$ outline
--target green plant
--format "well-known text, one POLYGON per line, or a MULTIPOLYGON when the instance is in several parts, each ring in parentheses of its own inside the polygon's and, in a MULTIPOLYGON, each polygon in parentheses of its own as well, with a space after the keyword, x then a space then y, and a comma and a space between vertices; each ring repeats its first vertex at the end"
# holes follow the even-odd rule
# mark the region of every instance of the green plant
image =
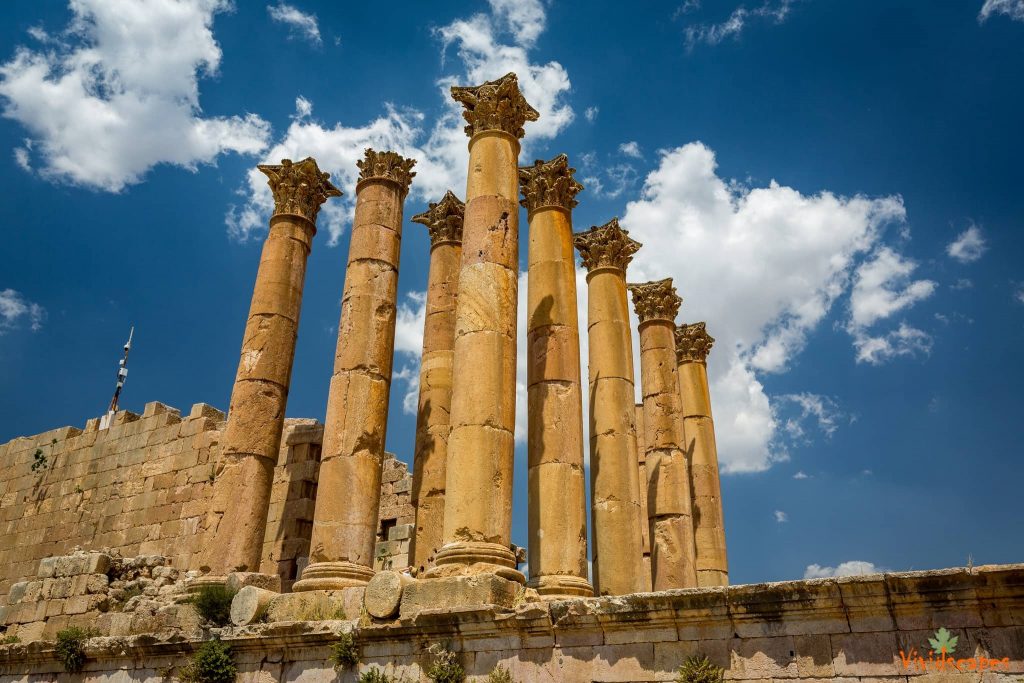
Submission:
POLYGON ((47 458, 41 449, 36 449, 36 450, 33 456, 33 461, 31 468, 32 472, 36 472, 40 469, 45 468, 47 463, 47 458))
POLYGON ((935 638, 928 638, 928 642, 934 652, 944 654, 950 654, 954 652, 958 641, 958 637, 951 634, 946 628, 942 627, 935 634, 935 638))
POLYGON ((86 660, 84 644, 89 638, 94 636, 95 632, 90 629, 85 629, 78 627, 69 627, 58 631, 55 649, 55 655, 67 672, 77 672, 81 670, 86 660))
POLYGON ((427 651, 433 655, 432 663, 425 675, 434 683, 462 683, 465 678, 465 672, 457 654, 435 643, 427 651))
POLYGON ((191 597, 190 601, 204 620, 218 626, 226 626, 230 624, 230 613, 231 603, 235 593, 222 585, 213 584, 201 587, 199 591, 191 597))
POLYGON ((687 658, 679 668, 676 679, 676 683, 722 683, 725 669, 714 664, 705 655, 694 655, 687 658))
POLYGON ((225 644, 218 640, 205 641, 197 650, 189 662, 182 670, 178 678, 184 683, 234 683, 237 673, 237 667, 233 660, 230 646, 225 644))
POLYGON ((342 633, 339 637, 338 641, 331 646, 331 651, 330 660, 333 666, 336 670, 343 669, 347 669, 356 665, 359 659, 359 647, 351 633, 342 633))
POLYGON ((16 635, 8 635, 0 639, 0 644, 5 645, 16 644, 21 642, 19 637, 16 635))
POLYGON ((376 667, 364 671, 359 677, 358 683, 393 683, 392 678, 385 674, 383 670, 376 667))
POLYGON ((488 676, 487 683, 514 683, 511 673, 501 665, 498 665, 488 676))

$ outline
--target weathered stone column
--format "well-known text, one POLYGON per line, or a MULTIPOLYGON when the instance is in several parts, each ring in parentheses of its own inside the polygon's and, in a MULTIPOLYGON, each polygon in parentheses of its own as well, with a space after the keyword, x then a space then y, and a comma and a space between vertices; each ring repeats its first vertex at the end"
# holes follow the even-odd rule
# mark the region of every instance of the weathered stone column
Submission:
POLYGON ((697 578, 699 586, 728 586, 728 568, 717 451, 705 360, 715 340, 707 334, 704 322, 680 325, 675 330, 678 371, 684 419, 685 448, 690 463, 695 534, 697 578))
POLYGON ((446 465, 450 427, 452 373, 454 354, 455 313, 462 248, 464 204, 449 191, 439 203, 430 203, 428 211, 414 216, 412 220, 427 226, 431 241, 430 262, 427 289, 415 443, 412 501, 416 511, 415 533, 411 543, 410 562, 420 574, 433 564, 434 555, 441 546, 443 535, 446 465))
POLYGON ((378 152, 367 148, 364 160, 358 162, 360 173, 342 302, 334 369, 329 392, 310 551, 310 562, 292 591, 342 588, 365 584, 371 578, 379 502, 393 358, 400 244, 403 221, 403 204, 412 178, 415 161, 391 152, 378 152))
POLYGON ((646 460, 646 446, 644 436, 643 403, 638 403, 635 407, 635 413, 638 460, 638 472, 640 492, 640 520, 643 554, 643 561, 644 571, 643 578, 646 591, 652 591, 651 552, 648 517, 647 498, 646 494, 648 483, 646 460))
POLYGON ((212 574, 202 582, 217 583, 234 571, 259 572, 274 472, 277 463, 297 336, 307 259, 316 230, 315 222, 320 206, 330 197, 342 195, 328 180, 329 174, 321 172, 312 157, 294 163, 286 158, 280 165, 261 165, 257 168, 268 176, 275 203, 256 278, 223 441, 220 472, 216 475, 211 508, 214 513, 222 512, 207 559, 212 574))
POLYGON ((634 413, 634 370, 625 276, 626 267, 641 245, 629 237, 614 219, 606 224, 575 235, 574 242, 588 271, 589 394, 593 549, 593 577, 595 589, 600 595, 622 595, 644 590, 640 520, 640 487, 634 413))
POLYGON ((629 285, 639 322, 647 472, 649 480, 648 493, 653 589, 658 590, 693 587, 697 585, 689 473, 684 452, 682 409, 675 352, 675 317, 682 302, 670 279, 629 285))
POLYGON ((564 153, 547 162, 539 161, 518 171, 529 222, 527 335, 528 419, 528 519, 529 585, 546 597, 592 596, 593 591, 588 578, 585 480, 584 475, 579 335, 571 211, 578 203, 573 197, 583 188, 574 178, 564 153))
POLYGON ((538 119, 538 114, 520 93, 516 76, 511 74, 476 87, 452 87, 452 97, 464 105, 470 154, 455 331, 451 424, 446 480, 444 545, 436 555, 434 576, 479 572, 491 573, 522 582, 510 545, 516 379, 516 320, 518 273, 518 157, 524 122, 538 119))

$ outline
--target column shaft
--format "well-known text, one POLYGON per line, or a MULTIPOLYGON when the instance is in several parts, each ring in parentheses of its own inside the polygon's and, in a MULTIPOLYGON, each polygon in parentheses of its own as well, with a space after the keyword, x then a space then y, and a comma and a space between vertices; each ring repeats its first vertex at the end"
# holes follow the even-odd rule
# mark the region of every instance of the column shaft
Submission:
POLYGON ((442 545, 444 514, 446 465, 450 427, 451 394, 454 353, 455 314, 462 247, 463 204, 450 191, 440 203, 430 205, 430 210, 412 219, 428 226, 432 242, 426 299, 422 358, 421 363, 412 491, 412 498, 416 516, 416 526, 410 552, 411 564, 420 574, 433 565, 434 557, 442 545))
POLYGON ((516 137, 496 130, 477 134, 470 140, 470 156, 455 331, 451 421, 446 479, 444 546, 437 556, 437 565, 482 563, 507 570, 501 573, 520 580, 510 546, 515 407, 516 339, 518 275, 518 192, 517 163, 519 144, 516 137))
POLYGON ((276 204, 260 260, 231 399, 220 464, 214 485, 212 511, 221 515, 207 561, 214 582, 235 571, 258 572, 263 547, 274 469, 277 463, 295 349, 307 260, 313 239, 318 208, 328 197, 341 195, 318 169, 315 161, 309 158, 297 163, 285 160, 280 164, 259 167, 269 177, 276 204))
POLYGON ((593 595, 588 579, 585 484, 583 463, 582 400, 577 302, 570 211, 561 207, 545 207, 530 213, 528 292, 528 371, 529 561, 530 585, 546 596, 593 595))
POLYGON ((359 182, 341 309, 336 356, 330 386, 310 550, 310 563, 292 590, 335 589, 364 584, 373 576, 373 562, 393 358, 400 244, 403 221, 403 202, 410 178, 412 162, 389 152, 377 153, 367 149, 367 160, 361 164, 364 178, 359 182), (394 172, 382 177, 380 164, 390 164, 394 172))
POLYGON ((594 583, 599 595, 621 595, 645 590, 640 522, 640 491, 634 403, 634 371, 632 357, 632 342, 624 271, 613 268, 601 268, 588 273, 588 308, 591 470, 594 583))
POLYGON ((640 339, 642 387, 648 478, 648 513, 649 517, 653 589, 660 590, 697 586, 689 472, 684 451, 683 420, 675 352, 675 326, 672 321, 681 301, 675 293, 670 280, 631 286, 640 320, 639 334, 640 339))
POLYGON ((728 568, 718 461, 705 359, 713 339, 706 334, 703 322, 692 325, 681 325, 676 333, 678 369, 681 395, 684 413, 684 431, 686 439, 686 449, 690 457, 693 492, 693 510, 695 533, 697 578, 699 586, 728 586, 728 568), (698 344, 693 344, 696 336, 698 344))
POLYGON ((639 461, 638 476, 640 495, 640 517, 639 521, 641 529, 644 573, 643 571, 644 591, 652 591, 651 552, 649 529, 647 497, 648 478, 646 460, 646 445, 644 437, 643 404, 639 402, 635 408, 635 417, 638 459, 639 461))

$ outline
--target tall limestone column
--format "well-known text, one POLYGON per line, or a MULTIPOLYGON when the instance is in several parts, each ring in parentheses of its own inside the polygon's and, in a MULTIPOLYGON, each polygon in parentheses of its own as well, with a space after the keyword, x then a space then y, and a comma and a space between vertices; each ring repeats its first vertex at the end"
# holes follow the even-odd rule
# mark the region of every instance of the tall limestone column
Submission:
POLYGON ((430 204, 428 211, 414 216, 412 220, 427 226, 431 240, 430 261, 427 289, 415 443, 412 501, 416 511, 416 525, 409 555, 413 566, 420 574, 433 564, 433 557, 442 544, 447 450, 450 427, 452 372, 454 355, 455 312, 462 247, 464 205, 450 190, 440 202, 430 204))
POLYGON ((691 473, 695 535, 697 579, 699 586, 728 586, 728 568, 717 451, 705 360, 715 340, 706 332, 705 322, 679 325, 675 331, 677 363, 684 419, 684 430, 691 473))
POLYGON ((599 595, 619 595, 639 592, 650 586, 644 580, 640 510, 640 492, 634 401, 634 373, 625 276, 626 267, 640 246, 613 218, 609 223, 574 235, 574 242, 588 271, 589 394, 594 587, 599 595))
POLYGON ((691 512, 690 478, 684 451, 683 416, 675 351, 675 317, 682 302, 670 279, 629 285, 639 320, 642 384, 648 478, 648 505, 653 583, 654 591, 697 586, 694 533, 691 512))
POLYGON ((415 161, 391 152, 378 152, 367 148, 364 159, 358 163, 360 173, 342 302, 334 369, 330 385, 310 551, 310 562, 292 591, 335 589, 365 584, 373 575, 373 561, 393 357, 400 243, 403 223, 403 204, 412 179, 415 161))
POLYGON ((279 165, 261 165, 257 168, 267 175, 275 204, 259 265, 231 401, 221 457, 222 468, 215 480, 211 510, 222 514, 206 561, 212 573, 204 582, 221 583, 227 574, 236 571, 258 572, 262 552, 274 471, 277 461, 295 350, 307 260, 316 230, 316 218, 322 203, 342 193, 329 182, 329 174, 321 172, 312 157, 296 162, 286 159, 279 165))
POLYGON ((646 460, 646 446, 644 436, 643 403, 638 403, 635 408, 635 412, 640 490, 640 519, 643 553, 645 591, 652 591, 651 552, 648 517, 648 506, 646 493, 648 484, 648 480, 646 460))
POLYGON ((586 512, 582 424, 582 393, 580 383, 580 351, 571 211, 578 203, 573 197, 584 188, 576 182, 566 156, 562 154, 547 162, 540 160, 518 171, 529 222, 527 335, 528 383, 528 468, 529 585, 546 597, 592 596, 593 590, 588 579, 586 512))
POLYGON ((522 582, 510 544, 516 386, 516 340, 518 268, 518 156, 524 123, 539 117, 521 94, 515 74, 475 87, 452 87, 452 97, 463 104, 470 154, 455 331, 451 424, 447 465, 443 545, 428 576, 440 576, 474 572, 491 573, 522 582))

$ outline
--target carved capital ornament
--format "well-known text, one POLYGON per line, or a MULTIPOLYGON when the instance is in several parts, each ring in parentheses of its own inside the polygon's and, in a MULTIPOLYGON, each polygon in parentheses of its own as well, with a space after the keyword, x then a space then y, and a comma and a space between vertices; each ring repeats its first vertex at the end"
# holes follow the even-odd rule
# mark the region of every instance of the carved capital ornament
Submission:
POLYGON ((590 272, 602 268, 613 268, 625 271, 633 256, 640 248, 642 244, 630 238, 627 231, 620 226, 616 217, 607 223, 573 235, 574 246, 580 253, 584 267, 590 272))
POLYGON ((274 215, 283 214, 300 215, 315 224, 320 207, 328 198, 341 196, 342 192, 329 182, 329 173, 321 172, 315 160, 310 156, 298 162, 283 158, 281 164, 261 164, 256 167, 266 175, 275 201, 274 215))
POLYGON ((356 162, 360 170, 358 182, 374 179, 383 179, 393 181, 401 186, 403 194, 408 193, 412 179, 417 174, 410 169, 416 164, 416 160, 403 157, 395 152, 391 151, 378 152, 367 147, 364 151, 364 159, 356 162))
POLYGON ((523 198, 520 203, 531 214, 541 207, 559 207, 569 211, 578 205, 575 196, 585 188, 572 177, 576 170, 569 166, 568 157, 564 154, 560 154, 550 161, 536 160, 532 166, 520 167, 518 172, 523 198))
POLYGON ((667 278, 662 280, 643 283, 628 284, 627 288, 632 294, 635 309, 641 324, 653 320, 661 320, 674 321, 682 302, 672 283, 672 278, 667 278))
POLYGON ((442 243, 451 242, 461 242, 465 208, 464 203, 460 200, 449 190, 440 202, 433 202, 429 204, 428 210, 412 217, 412 221, 425 225, 429 231, 432 246, 442 243))
POLYGON ((677 363, 692 362, 705 363, 708 355, 715 341, 707 332, 705 321, 691 324, 680 324, 675 331, 677 363))
POLYGON ((479 133, 490 131, 502 131, 520 139, 525 135, 523 126, 526 121, 537 121, 540 114, 526 101, 519 88, 516 74, 510 72, 501 78, 478 86, 456 86, 451 88, 452 98, 464 105, 463 117, 468 123, 464 130, 470 138, 479 133))

